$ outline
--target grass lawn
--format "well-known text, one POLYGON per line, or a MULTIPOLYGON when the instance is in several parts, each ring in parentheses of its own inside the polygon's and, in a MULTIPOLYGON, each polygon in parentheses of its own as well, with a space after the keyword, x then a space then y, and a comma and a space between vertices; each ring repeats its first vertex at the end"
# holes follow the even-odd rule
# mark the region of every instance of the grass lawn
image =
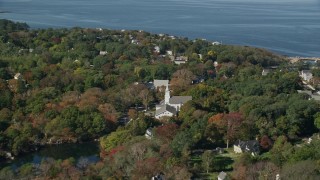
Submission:
POLYGON ((218 175, 219 175, 220 172, 214 172, 210 173, 206 174, 208 173, 201 173, 200 175, 200 179, 207 180, 216 180, 218 175))
POLYGON ((233 148, 229 148, 224 150, 227 152, 220 155, 222 156, 229 157, 235 161, 242 155, 240 154, 238 154, 233 151, 233 148))
MULTIPOLYGON (((212 172, 208 173, 208 174, 203 172, 203 173, 198 174, 198 178, 195 179, 217 179, 218 174, 222 171, 226 172, 230 177, 231 172, 232 174, 233 166, 234 162, 242 155, 234 153, 233 148, 228 148, 230 149, 225 149, 225 153, 221 154, 215 155, 213 164, 212 168, 212 172)), ((200 165, 201 165, 201 155, 194 155, 189 162, 189 166, 190 164, 191 166, 196 163, 200 165)))

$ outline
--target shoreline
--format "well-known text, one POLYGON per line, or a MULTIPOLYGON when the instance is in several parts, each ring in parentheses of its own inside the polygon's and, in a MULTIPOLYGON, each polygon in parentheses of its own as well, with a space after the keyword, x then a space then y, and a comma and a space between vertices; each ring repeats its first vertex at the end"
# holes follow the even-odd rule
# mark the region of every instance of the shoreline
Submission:
POLYGON ((160 30, 138 29, 131 28, 131 29, 122 28, 118 28, 99 26, 72 26, 50 25, 36 25, 26 21, 19 21, 11 19, 7 19, 14 22, 26 23, 29 27, 29 30, 35 30, 56 29, 71 29, 75 28, 88 29, 107 30, 118 31, 142 31, 147 32, 153 34, 163 34, 180 38, 186 38, 189 40, 203 39, 209 42, 222 41, 224 42, 223 45, 238 46, 247 46, 260 49, 264 49, 277 55, 285 57, 304 57, 309 58, 316 57, 320 57, 320 54, 309 54, 305 52, 302 52, 298 54, 293 53, 293 50, 288 49, 288 51, 286 51, 282 49, 278 49, 278 50, 272 46, 268 46, 258 45, 256 43, 250 44, 248 44, 244 42, 238 42, 234 43, 225 41, 227 40, 222 40, 218 38, 216 39, 212 39, 207 37, 203 37, 199 36, 195 37, 189 36, 184 33, 179 33, 185 35, 178 35, 177 33, 171 32, 168 28, 166 32, 164 32, 160 30))

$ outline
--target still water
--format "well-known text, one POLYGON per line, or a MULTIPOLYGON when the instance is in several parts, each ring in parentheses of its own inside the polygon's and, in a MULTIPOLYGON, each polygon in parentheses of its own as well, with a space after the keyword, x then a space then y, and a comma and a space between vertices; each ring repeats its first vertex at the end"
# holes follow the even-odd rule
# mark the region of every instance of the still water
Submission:
POLYGON ((100 149, 99 151, 99 146, 97 142, 88 142, 86 143, 69 144, 51 145, 47 146, 40 149, 39 151, 27 154, 19 157, 15 157, 15 159, 11 161, 5 162, 0 163, 0 169, 6 166, 10 166, 14 169, 23 165, 24 164, 28 163, 39 164, 46 158, 52 158, 56 160, 64 160, 73 157, 76 161, 77 164, 80 161, 85 161, 89 163, 94 163, 99 161, 100 160, 99 155, 100 149))
POLYGON ((63 27, 96 27, 116 29, 132 29, 149 31, 155 33, 165 33, 174 35, 187 37, 191 39, 198 38, 203 38, 214 41, 220 41, 225 44, 236 44, 253 46, 265 48, 284 55, 295 56, 320 56, 320 0, 202 0, 0 0, 0 11, 5 12, 0 14, 0 18, 4 18, 19 21, 27 22, 32 28, 63 27))

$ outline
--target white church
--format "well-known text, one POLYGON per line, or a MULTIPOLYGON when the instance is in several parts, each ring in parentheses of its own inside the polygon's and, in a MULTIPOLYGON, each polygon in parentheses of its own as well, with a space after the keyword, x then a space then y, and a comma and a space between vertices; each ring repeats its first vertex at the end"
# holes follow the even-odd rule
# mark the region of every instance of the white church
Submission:
POLYGON ((160 119, 160 118, 165 116, 170 117, 175 116, 180 110, 181 106, 185 103, 190 100, 192 100, 192 96, 172 96, 171 98, 170 93, 169 87, 167 84, 165 94, 165 99, 162 101, 161 101, 159 105, 156 105, 156 107, 155 118, 160 119))

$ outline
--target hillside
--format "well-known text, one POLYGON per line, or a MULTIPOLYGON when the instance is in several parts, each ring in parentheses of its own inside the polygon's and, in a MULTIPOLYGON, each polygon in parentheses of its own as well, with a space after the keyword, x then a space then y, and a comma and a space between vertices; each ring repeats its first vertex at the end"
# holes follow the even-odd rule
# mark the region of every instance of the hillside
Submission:
POLYGON ((298 148, 294 145, 304 137, 310 137, 319 130, 319 103, 296 91, 303 88, 298 72, 282 57, 259 48, 225 45, 215 45, 205 40, 198 39, 194 40, 162 34, 153 34, 143 31, 71 28, 73 29, 44 29, 30 30, 26 24, 0 20, 0 157, 4 159, 8 151, 14 156, 22 155, 46 144, 89 141, 96 139, 100 139, 102 161, 98 163, 78 168, 70 159, 53 162, 49 161, 43 163, 39 169, 31 165, 23 166, 16 172, 4 167, 0 172, 0 179, 9 175, 13 178, 28 176, 32 179, 38 176, 49 178, 66 179, 72 177, 78 179, 82 176, 99 179, 110 177, 117 179, 148 179, 161 173, 168 179, 187 179, 191 177, 204 177, 213 172, 228 171, 228 176, 238 179, 266 176, 271 179, 279 173, 284 178, 300 177, 305 173, 307 179, 317 178, 319 174, 319 139, 298 148), (154 112, 156 103, 163 100, 164 92, 151 89, 147 85, 155 79, 170 80, 170 87, 172 95, 185 95, 192 96, 192 100, 183 105, 177 116, 159 120, 147 115, 136 107, 147 107, 146 111, 154 112), (234 155, 231 149, 226 149, 226 153, 220 155, 210 151, 218 147, 232 146, 238 140, 254 140, 258 140, 261 151, 258 156, 253 157, 245 153, 234 155), (153 138, 147 139, 144 135, 148 128, 152 129, 153 138), (133 120, 125 125, 118 122, 125 116, 133 120), (265 76, 260 73, 267 68, 274 68, 272 72, 265 76), (203 78, 203 82, 194 81, 203 78))

